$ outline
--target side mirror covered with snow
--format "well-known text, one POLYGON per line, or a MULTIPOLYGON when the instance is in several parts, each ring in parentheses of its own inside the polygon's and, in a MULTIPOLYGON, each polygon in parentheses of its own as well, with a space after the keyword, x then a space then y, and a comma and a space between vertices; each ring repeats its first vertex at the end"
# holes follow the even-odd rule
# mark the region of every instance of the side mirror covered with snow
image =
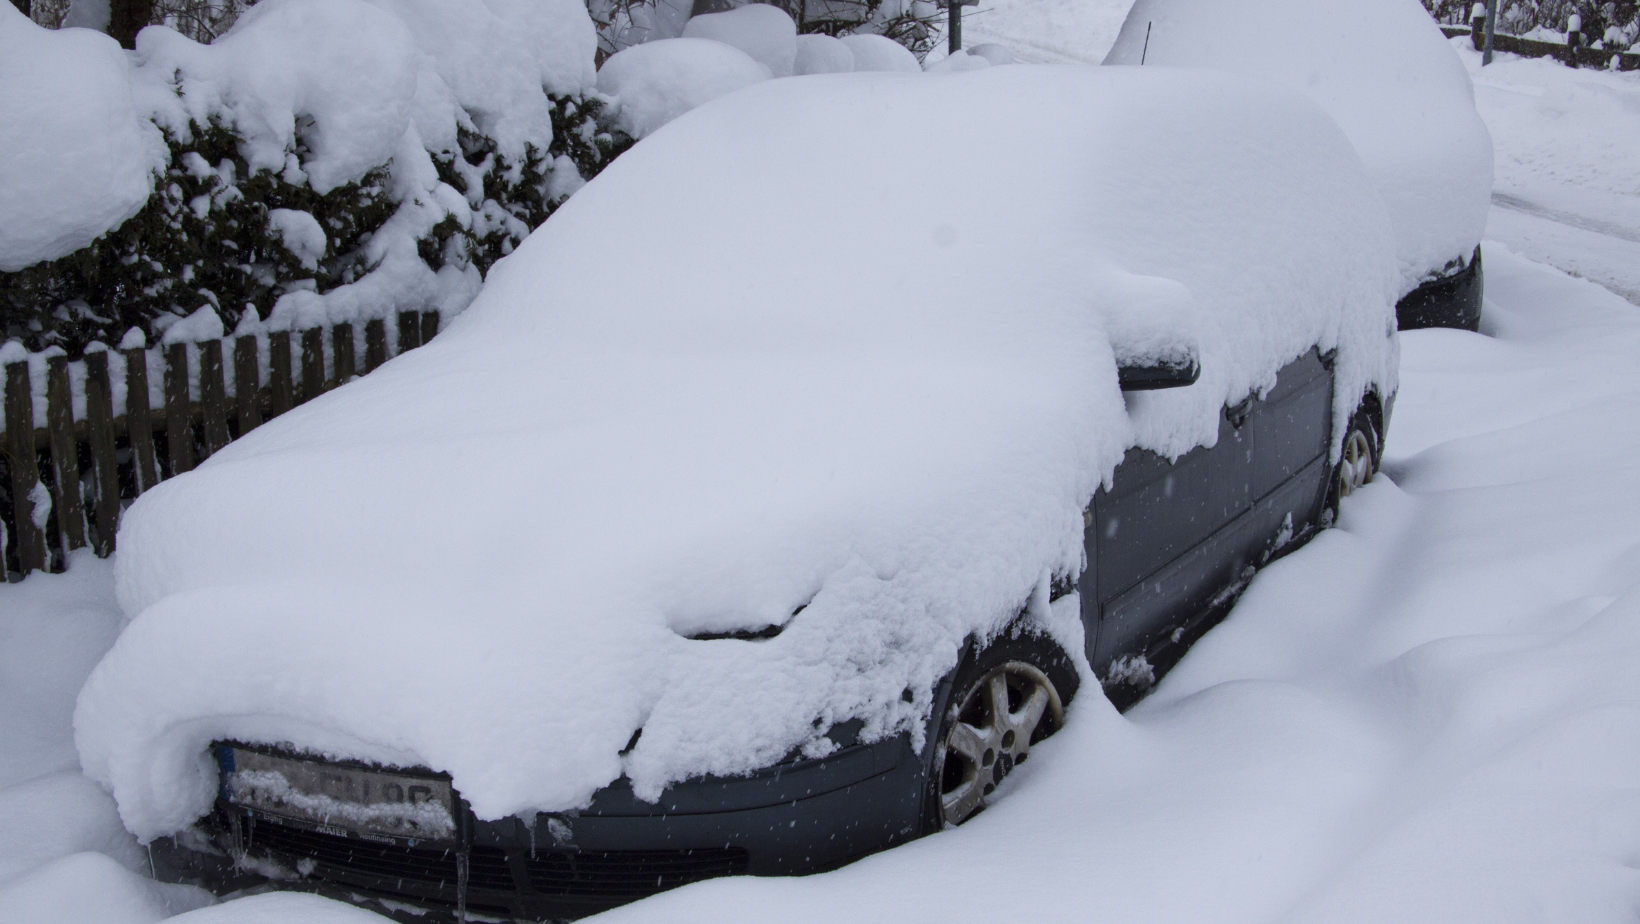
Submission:
POLYGON ((1102 280, 1100 310, 1117 369, 1119 386, 1124 392, 1176 388, 1195 384, 1200 374, 1200 350, 1196 304, 1188 288, 1174 279, 1120 272, 1102 280))
POLYGON ((1120 387, 1123 392, 1165 389, 1189 386, 1198 380, 1200 372, 1199 360, 1193 350, 1141 363, 1124 363, 1118 366, 1118 378, 1120 387))

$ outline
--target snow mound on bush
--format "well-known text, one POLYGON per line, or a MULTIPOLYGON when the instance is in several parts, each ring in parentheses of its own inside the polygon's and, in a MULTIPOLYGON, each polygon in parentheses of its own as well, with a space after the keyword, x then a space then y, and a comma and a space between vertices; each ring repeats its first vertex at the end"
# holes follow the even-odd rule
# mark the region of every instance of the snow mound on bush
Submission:
POLYGON ((797 48, 796 25, 785 11, 765 3, 752 3, 734 10, 694 16, 685 25, 682 36, 716 40, 737 48, 768 68, 774 77, 791 77, 797 48))
POLYGON ((619 100, 618 128, 635 138, 643 138, 679 116, 704 103, 772 77, 768 68, 741 50, 718 41, 699 38, 675 38, 648 42, 625 49, 608 58, 598 73, 598 90, 619 100))
POLYGON ((802 75, 826 73, 846 73, 855 70, 854 57, 848 46, 833 36, 811 34, 797 36, 797 47, 793 70, 795 75, 802 75))
POLYGON ((478 128, 495 139, 502 154, 519 161, 530 144, 544 151, 552 139, 551 104, 543 90, 575 94, 591 87, 594 34, 583 9, 571 16, 553 4, 503 0, 472 4, 441 0, 265 0, 246 11, 229 32, 210 45, 201 45, 170 29, 150 26, 138 36, 137 49, 145 81, 145 96, 160 122, 177 135, 215 118, 238 130, 244 138, 242 150, 252 167, 280 172, 299 139, 311 153, 300 165, 313 188, 323 193, 393 159, 412 125, 416 143, 436 151, 455 151, 458 126, 478 128))
POLYGON ((930 73, 946 73, 978 70, 992 66, 990 60, 982 56, 959 50, 927 66, 926 71, 930 73))
POLYGON ((433 342, 267 424, 132 505, 119 536, 118 595, 132 621, 81 692, 74 725, 84 769, 114 792, 125 824, 142 839, 177 831, 208 809, 216 791, 210 740, 285 741, 326 754, 444 769, 481 818, 576 807, 624 773, 644 798, 698 773, 738 774, 771 764, 839 721, 861 717, 866 740, 922 728, 937 684, 969 635, 997 632, 1053 577, 1081 570, 1084 506, 1133 444, 1174 456, 1216 439, 1221 406, 1274 383, 1277 369, 1315 344, 1339 350, 1336 419, 1344 418, 1370 382, 1394 392, 1394 246, 1382 205, 1337 126, 1304 97, 1232 77, 1158 69, 1010 67, 942 77, 857 73, 765 82, 695 110, 625 153, 498 265, 475 304, 433 342), (1113 357, 1152 349, 1165 332, 1200 344, 1202 379, 1190 388, 1123 399, 1113 357), (690 640, 690 634, 775 625, 785 630, 766 642, 690 640))
POLYGON ((299 120, 310 120, 311 128, 300 135, 310 154, 300 165, 312 187, 323 194, 389 161, 409 125, 418 74, 415 41, 401 20, 360 0, 281 0, 251 6, 229 32, 210 45, 201 45, 170 29, 145 29, 136 46, 152 84, 149 95, 164 122, 176 133, 186 133, 189 120, 204 126, 215 116, 242 136, 241 150, 253 170, 284 171, 288 153, 296 148, 299 120))
POLYGON ((970 55, 983 58, 993 65, 1003 65, 1017 63, 1016 58, 1008 48, 1002 44, 989 42, 971 46, 965 50, 970 55))
POLYGON ((1493 155, 1490 135, 1475 109, 1473 88, 1465 67, 1418 0, 1338 0, 1322 10, 1309 0, 1136 0, 1105 63, 1211 67, 1271 80, 1309 95, 1333 116, 1355 147, 1388 207, 1396 236, 1403 295, 1459 257, 1467 261, 1484 231, 1492 187, 1493 155))
POLYGON ((432 150, 455 150, 455 126, 469 116, 477 129, 497 142, 499 153, 517 162, 522 159, 526 144, 545 150, 552 138, 551 106, 541 90, 560 95, 582 94, 594 87, 596 34, 583 5, 572 0, 369 0, 379 8, 392 12, 408 27, 422 56, 422 72, 418 79, 416 124, 423 140, 432 150))
POLYGON ((154 175, 169 159, 159 132, 139 114, 133 103, 125 52, 108 36, 82 29, 44 30, 8 4, 0 8, 0 161, 0 272, 14 272, 39 261, 55 259, 85 246, 139 211, 151 192, 154 175))
MULTIPOLYGON (((476 194, 472 202, 439 178, 430 153, 459 154, 458 129, 477 130, 516 171, 532 151, 544 154, 554 142, 553 102, 546 94, 579 95, 593 88, 596 37, 583 5, 572 0, 263 0, 245 12, 227 34, 205 46, 161 25, 143 29, 129 58, 109 38, 78 29, 55 32, 39 29, 11 8, 0 10, 0 122, 8 126, 0 137, 0 271, 13 271, 72 252, 134 215, 149 197, 152 171, 162 169, 170 157, 156 124, 186 144, 195 126, 220 125, 236 131, 248 167, 324 193, 385 167, 397 212, 365 246, 366 275, 326 293, 291 291, 274 307, 271 327, 349 321, 412 309, 457 313, 469 302, 479 283, 478 270, 462 262, 435 272, 419 254, 419 242, 447 218, 468 229, 487 204, 476 194)), ((326 252, 323 231, 296 212, 272 215, 274 229, 305 263, 326 252)), ((574 164, 561 157, 543 194, 557 196, 580 183, 574 164)))
POLYGON ((840 39, 854 55, 854 71, 882 71, 916 73, 921 72, 922 68, 915 55, 899 43, 880 35, 862 33, 845 36, 840 39))

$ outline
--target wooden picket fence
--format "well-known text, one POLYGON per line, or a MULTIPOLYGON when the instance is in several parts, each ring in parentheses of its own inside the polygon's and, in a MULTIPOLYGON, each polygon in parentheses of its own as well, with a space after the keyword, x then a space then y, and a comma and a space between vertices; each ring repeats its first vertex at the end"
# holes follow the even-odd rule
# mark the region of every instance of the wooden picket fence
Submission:
POLYGON ((36 421, 36 391, 28 360, 4 366, 4 476, 0 476, 0 565, 7 580, 19 580, 31 571, 62 570, 69 551, 89 547, 101 558, 113 553, 120 514, 126 505, 162 480, 183 473, 257 426, 431 339, 440 329, 438 312, 399 312, 392 340, 383 319, 369 320, 363 327, 362 362, 353 324, 163 345, 163 402, 151 402, 149 349, 123 349, 125 407, 118 417, 108 352, 87 352, 72 376, 67 356, 52 356, 45 361, 45 426, 36 421), (83 381, 83 416, 74 416, 74 380, 83 381))

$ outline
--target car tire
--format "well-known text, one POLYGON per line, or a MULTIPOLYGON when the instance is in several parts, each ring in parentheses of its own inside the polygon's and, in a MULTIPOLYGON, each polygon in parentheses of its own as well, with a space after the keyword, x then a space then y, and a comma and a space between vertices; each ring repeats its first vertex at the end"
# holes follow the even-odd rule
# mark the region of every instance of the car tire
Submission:
POLYGON ((1342 498, 1349 496, 1370 482, 1378 470, 1381 454, 1381 449, 1377 431, 1366 408, 1357 410, 1343 439, 1340 459, 1333 469, 1328 488, 1326 515, 1329 526, 1336 518, 1342 498))
POLYGON ((1073 660, 1053 641, 1037 634, 1022 634, 1016 637, 1004 636, 965 658, 953 677, 948 701, 932 743, 927 785, 927 808, 932 831, 963 823, 985 807, 986 801, 1004 777, 1028 757, 1031 747, 1063 726, 1065 706, 1075 694, 1079 679, 1073 660), (1004 711, 996 706, 1002 696, 1008 700, 1004 711))

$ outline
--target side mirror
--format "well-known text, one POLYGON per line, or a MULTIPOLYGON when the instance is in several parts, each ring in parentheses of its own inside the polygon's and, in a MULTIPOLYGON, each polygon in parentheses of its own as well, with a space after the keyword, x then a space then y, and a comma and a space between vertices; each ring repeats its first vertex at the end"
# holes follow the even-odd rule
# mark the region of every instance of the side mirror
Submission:
POLYGON ((1141 364, 1123 364, 1118 367, 1119 386, 1124 392, 1166 389, 1189 386, 1198 380, 1200 371, 1199 363, 1194 355, 1180 356, 1141 364))

